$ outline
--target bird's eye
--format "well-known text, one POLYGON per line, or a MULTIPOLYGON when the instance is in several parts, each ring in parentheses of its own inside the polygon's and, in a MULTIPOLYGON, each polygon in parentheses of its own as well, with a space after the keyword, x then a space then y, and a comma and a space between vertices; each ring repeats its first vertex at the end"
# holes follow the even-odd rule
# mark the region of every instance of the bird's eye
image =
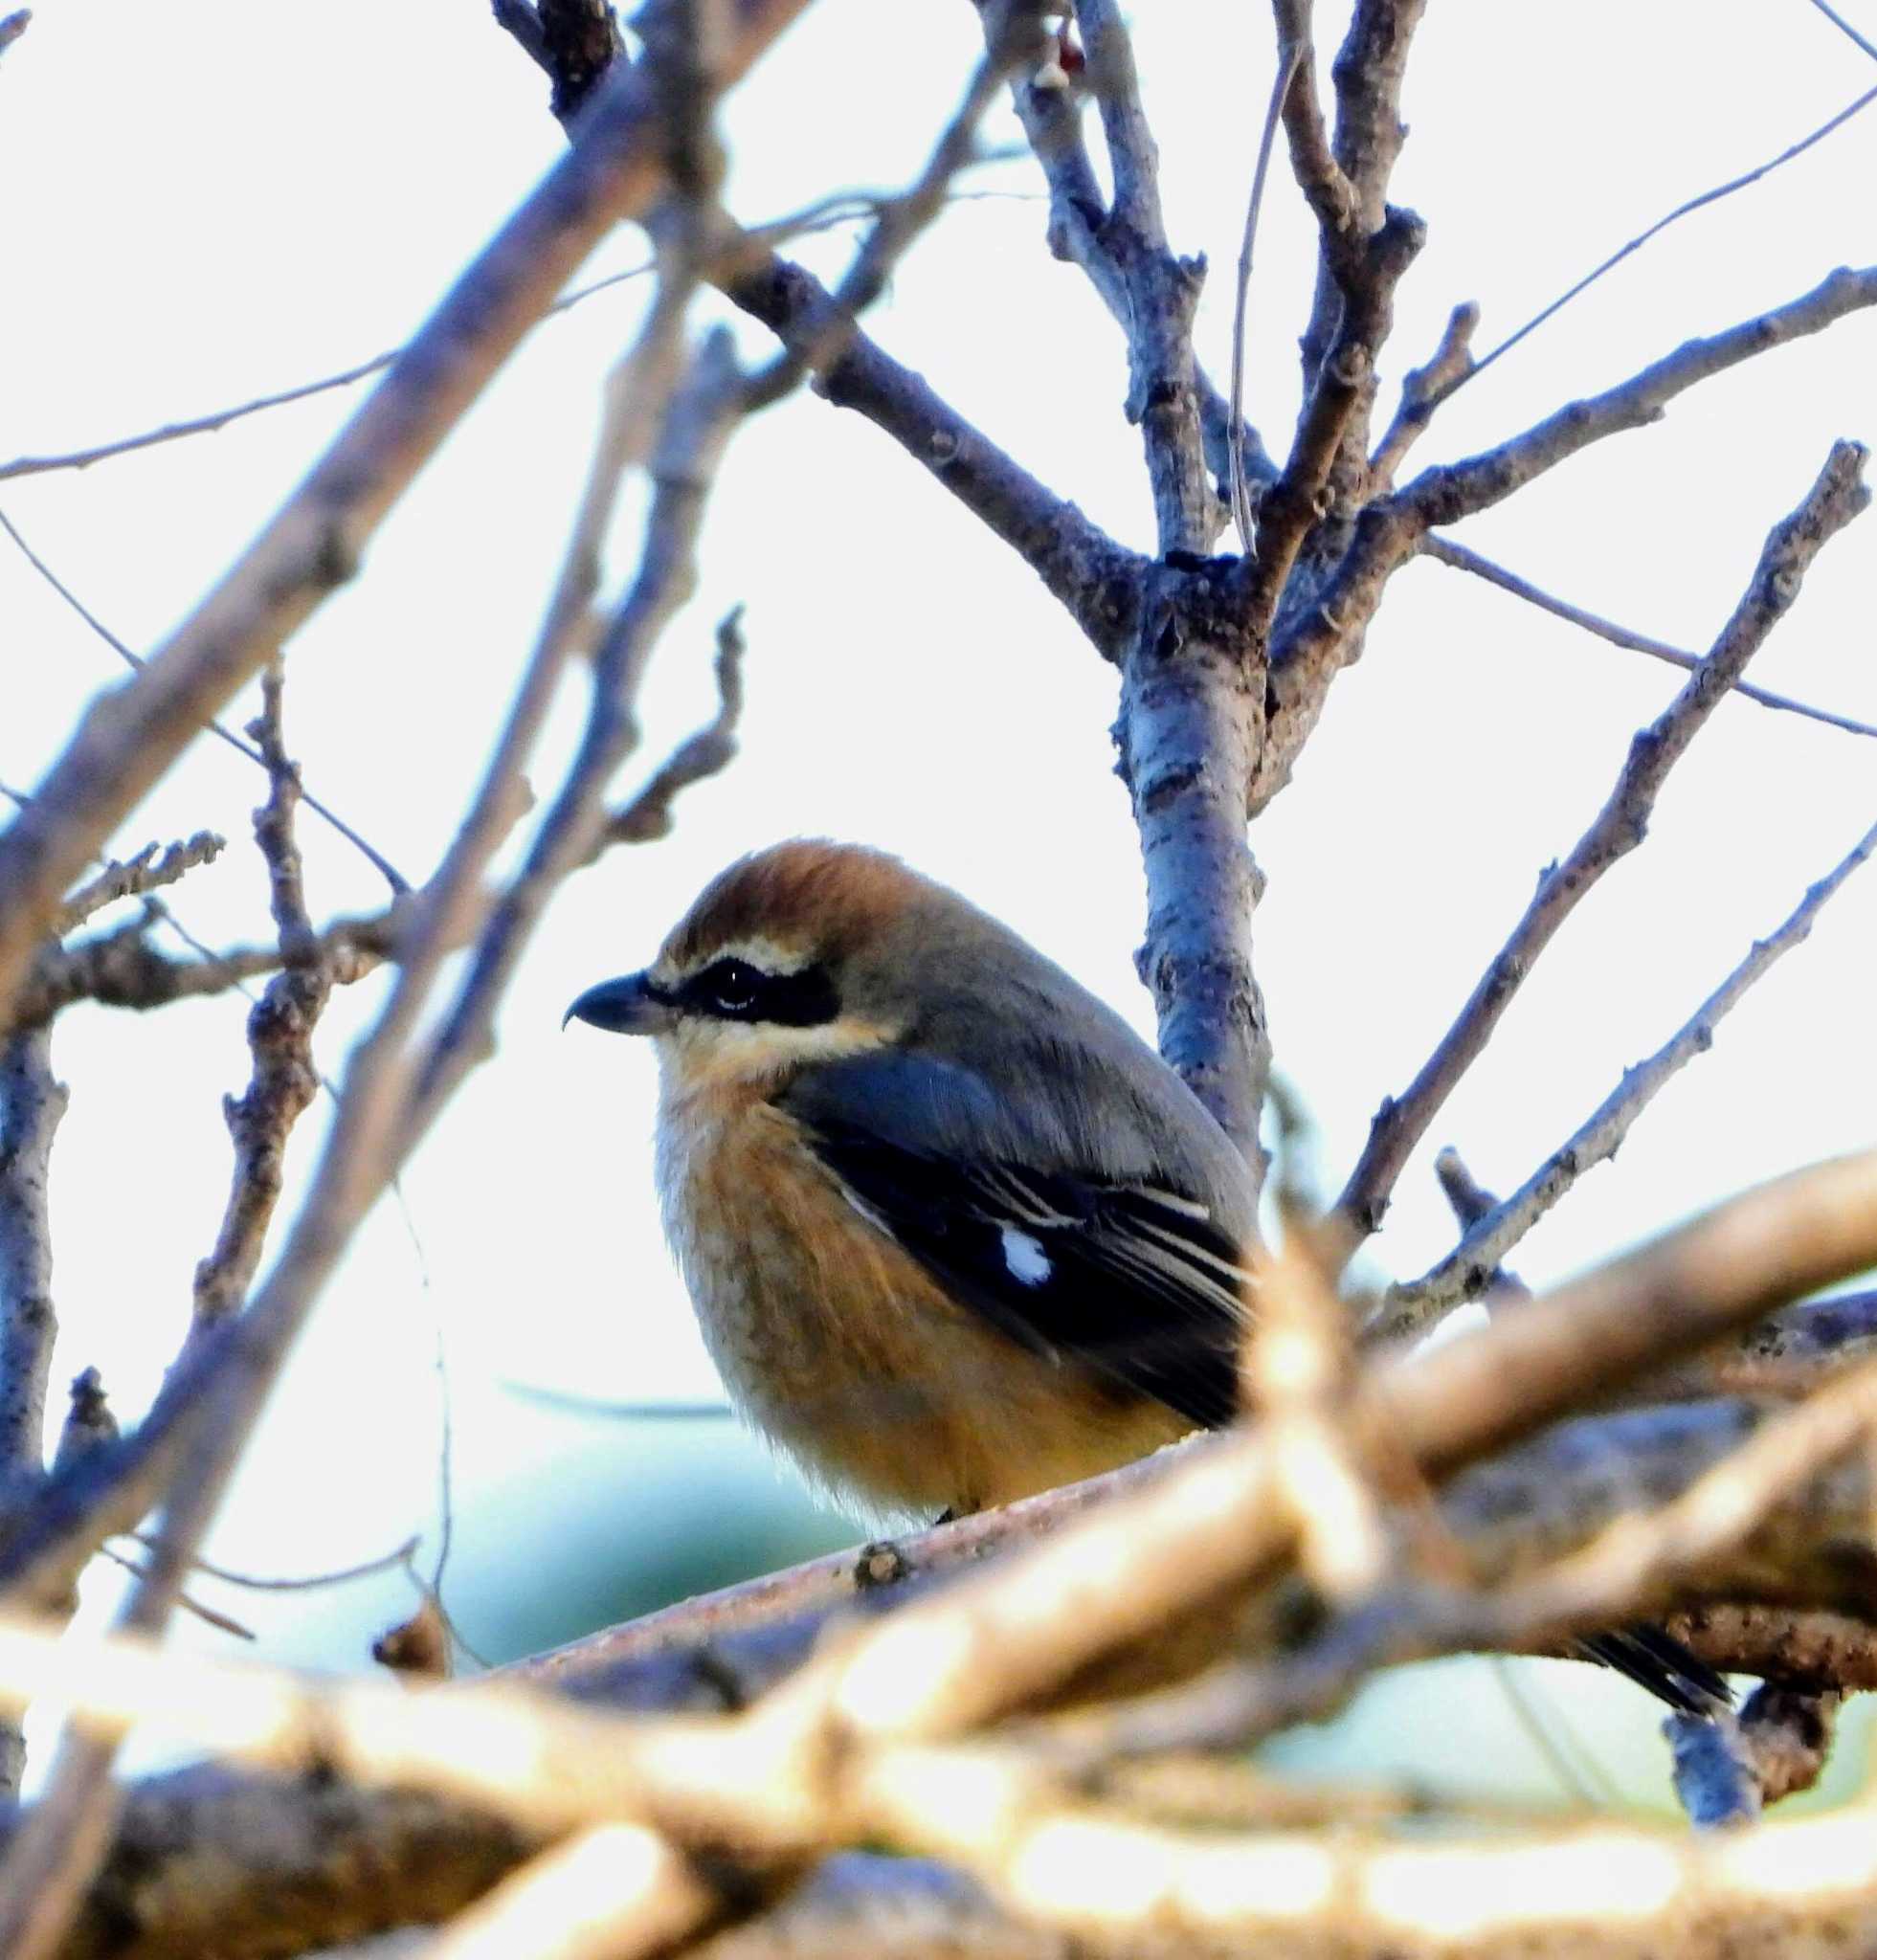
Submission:
POLYGON ((707 998, 718 1011, 732 1014, 745 1013, 756 1002, 764 979, 755 968, 741 960, 726 959, 714 963, 704 977, 707 998))

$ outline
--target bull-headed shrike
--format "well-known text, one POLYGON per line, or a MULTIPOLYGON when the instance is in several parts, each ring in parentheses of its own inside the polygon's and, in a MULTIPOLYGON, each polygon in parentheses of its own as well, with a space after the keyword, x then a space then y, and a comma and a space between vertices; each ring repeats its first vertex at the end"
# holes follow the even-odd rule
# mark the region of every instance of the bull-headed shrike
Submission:
MULTIPOLYGON (((1186 1084, 1117 1014, 1015 933, 952 892, 873 849, 794 840, 743 858, 708 884, 645 970, 600 983, 574 1000, 568 1018, 653 1038, 661 1075, 657 1154, 664 1224, 726 1388, 745 1416, 829 1493, 876 1516, 961 1515, 1099 1473, 1237 1413, 1240 1353, 1250 1311, 1255 1204, 1243 1159, 1186 1084)), ((1722 1682, 1665 1637, 1643 1630, 1595 1643, 1598 1654, 1680 1706, 1706 1706, 1722 1682)))

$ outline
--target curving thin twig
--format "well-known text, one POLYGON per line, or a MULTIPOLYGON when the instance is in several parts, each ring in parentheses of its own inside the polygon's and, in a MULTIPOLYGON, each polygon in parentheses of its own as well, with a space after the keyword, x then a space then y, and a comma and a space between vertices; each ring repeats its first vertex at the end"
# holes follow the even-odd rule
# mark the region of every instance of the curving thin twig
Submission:
POLYGON ((1682 203, 1628 241, 1467 368, 1433 392, 1429 408, 1439 406, 1502 358, 1599 279, 1682 218, 1753 185, 1825 139, 1877 100, 1876 86, 1867 90, 1813 131, 1763 164, 1682 203))
POLYGON ((1256 234, 1279 120, 1300 67, 1307 43, 1292 38, 1281 43, 1279 62, 1261 134, 1238 260, 1232 337, 1228 432, 1231 497, 1242 551, 1250 551, 1255 541, 1254 519, 1244 457, 1244 365, 1248 301, 1256 234))
MULTIPOLYGON (((1543 590, 1501 565, 1443 535, 1431 533, 1421 540, 1419 552, 1434 561, 1469 573, 1617 646, 1643 654, 1691 673, 1699 670, 1701 657, 1635 632, 1543 590)), ((1877 738, 1877 725, 1766 689, 1743 679, 1735 681, 1732 691, 1767 708, 1790 712, 1855 735, 1877 738)))
MULTIPOLYGON (((15 524, 4 512, 0 512, 0 525, 28 562, 67 606, 135 673, 143 673, 148 662, 102 622, 52 569, 24 538, 15 524)), ((368 859, 386 880, 395 896, 410 891, 409 882, 371 843, 323 802, 301 786, 300 798, 368 859)), ((233 731, 220 721, 212 718, 205 724, 210 732, 263 770, 269 767, 258 746, 233 731)))

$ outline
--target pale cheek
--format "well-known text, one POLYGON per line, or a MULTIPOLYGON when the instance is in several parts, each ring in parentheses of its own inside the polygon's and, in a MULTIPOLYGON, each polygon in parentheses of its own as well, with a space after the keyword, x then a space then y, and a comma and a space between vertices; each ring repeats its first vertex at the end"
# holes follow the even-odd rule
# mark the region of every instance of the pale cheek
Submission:
POLYGON ((841 1059, 882 1047, 892 1038, 892 1031, 875 1023, 844 1017, 818 1027, 801 1028, 714 1021, 683 1023, 656 1038, 657 1053, 669 1092, 687 1097, 701 1093, 766 1087, 804 1065, 841 1059))

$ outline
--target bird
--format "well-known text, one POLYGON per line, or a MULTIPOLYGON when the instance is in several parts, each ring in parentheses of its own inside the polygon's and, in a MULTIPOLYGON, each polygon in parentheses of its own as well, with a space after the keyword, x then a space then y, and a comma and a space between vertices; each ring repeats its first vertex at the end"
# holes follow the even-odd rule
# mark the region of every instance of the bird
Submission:
MULTIPOLYGON (((655 1157, 664 1228, 726 1391, 742 1415, 823 1492, 872 1521, 952 1519, 1109 1470, 1238 1414, 1240 1360, 1255 1300, 1256 1201, 1244 1158, 1180 1076, 1110 1008, 1004 924, 887 853, 858 845, 796 838, 744 856, 708 882, 647 967, 585 990, 563 1019, 652 1038, 660 1073, 655 1157)), ((1603 1659, 1677 1706, 1700 1712, 1725 1682, 1667 1637, 1646 1627, 1600 1637, 1603 1659)))

